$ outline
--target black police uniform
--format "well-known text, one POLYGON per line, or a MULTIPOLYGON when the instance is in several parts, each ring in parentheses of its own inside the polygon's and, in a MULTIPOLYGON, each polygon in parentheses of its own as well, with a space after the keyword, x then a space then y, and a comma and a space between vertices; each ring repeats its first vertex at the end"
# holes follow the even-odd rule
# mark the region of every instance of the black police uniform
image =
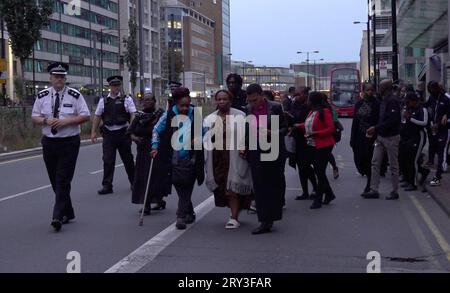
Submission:
MULTIPOLYGON (((134 178, 134 160, 131 147, 132 143, 130 136, 126 133, 130 122, 131 114, 136 112, 134 103, 131 97, 118 95, 115 99, 109 96, 100 100, 96 113, 96 115, 102 118, 103 124, 102 128, 103 142, 103 151, 104 175, 102 183, 103 189, 98 192, 100 194, 108 194, 113 192, 113 181, 116 159, 116 153, 118 151, 126 170, 130 184, 133 184, 134 178)), ((119 76, 114 76, 107 79, 110 85, 121 85, 123 79, 119 76)))

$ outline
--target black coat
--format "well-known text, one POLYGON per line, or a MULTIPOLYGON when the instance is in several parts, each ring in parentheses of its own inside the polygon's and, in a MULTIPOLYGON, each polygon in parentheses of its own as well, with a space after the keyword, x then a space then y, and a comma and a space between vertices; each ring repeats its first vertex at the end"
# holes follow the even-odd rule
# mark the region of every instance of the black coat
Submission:
MULTIPOLYGON (((259 222, 270 222, 282 220, 282 210, 284 202, 284 196, 286 191, 285 168, 285 156, 284 137, 288 130, 282 106, 278 103, 267 101, 268 105, 268 129, 271 129, 270 121, 272 116, 278 116, 280 121, 279 129, 272 130, 280 133, 280 153, 276 161, 261 161, 262 150, 249 150, 248 154, 248 158, 252 174, 254 186, 255 200, 259 222)), ((251 109, 248 105, 247 109, 248 113, 252 113, 251 109)))
POLYGON ((355 108, 351 132, 350 146, 352 147, 354 155, 354 162, 359 174, 366 175, 370 174, 371 165, 375 139, 376 141, 376 136, 367 139, 366 133, 367 129, 378 124, 380 105, 378 99, 372 98, 369 103, 370 112, 366 117, 361 117, 358 115, 359 111, 364 104, 366 100, 361 100, 356 103, 355 108))

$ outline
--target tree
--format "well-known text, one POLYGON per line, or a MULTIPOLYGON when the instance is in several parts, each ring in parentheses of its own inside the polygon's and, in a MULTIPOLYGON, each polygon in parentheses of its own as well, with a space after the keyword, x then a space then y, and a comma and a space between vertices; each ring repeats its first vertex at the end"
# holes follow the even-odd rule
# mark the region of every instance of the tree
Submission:
POLYGON ((14 55, 20 59, 22 75, 22 79, 24 80, 25 62, 28 57, 32 54, 35 44, 41 37, 41 29, 49 24, 50 18, 53 12, 54 0, 40 0, 36 1, 24 0, 2 0, 1 7, 3 16, 9 36, 9 41, 14 55))
POLYGON ((139 51, 137 39, 137 25, 134 20, 130 19, 129 22, 129 34, 128 38, 124 38, 124 43, 126 47, 126 51, 124 57, 126 63, 130 73, 130 80, 132 88, 132 93, 134 97, 135 90, 137 83, 137 73, 139 69, 139 51))

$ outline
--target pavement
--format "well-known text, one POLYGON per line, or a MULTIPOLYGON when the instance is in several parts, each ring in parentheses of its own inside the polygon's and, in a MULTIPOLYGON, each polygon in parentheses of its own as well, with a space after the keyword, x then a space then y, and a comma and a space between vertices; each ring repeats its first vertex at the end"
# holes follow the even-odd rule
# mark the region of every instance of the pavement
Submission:
MULTIPOLYGON (((56 233, 49 227, 54 197, 41 155, 0 162, 0 272, 66 272, 70 262, 69 253, 76 252, 81 256, 81 273, 121 272, 152 273, 283 273, 347 272, 365 273, 370 262, 368 254, 376 251, 381 257, 381 271, 391 273, 430 272, 450 272, 450 239, 449 216, 438 202, 428 194, 419 192, 401 193, 400 201, 365 200, 360 197, 366 180, 358 175, 354 166, 348 137, 351 121, 343 120, 345 130, 343 140, 334 151, 341 171, 341 178, 331 181, 338 199, 328 207, 315 211, 309 209, 311 202, 299 202, 294 200, 300 193, 298 176, 295 170, 287 168, 287 205, 283 220, 275 224, 275 233, 256 236, 249 234, 258 225, 256 216, 244 212, 241 216, 242 228, 228 232, 224 227, 229 215, 229 210, 214 207, 210 192, 204 186, 195 188, 193 198, 198 216, 197 222, 185 231, 177 231, 174 227, 177 199, 175 191, 168 199, 167 209, 145 218, 144 227, 138 227, 138 206, 131 204, 131 194, 124 169, 118 159, 114 184, 114 195, 98 196, 96 192, 100 187, 102 176, 101 145, 86 146, 81 149, 72 190, 72 197, 77 217, 74 222, 64 227, 61 233, 56 233)), ((380 190, 383 196, 389 195, 389 175, 382 183, 380 190)), ((443 195, 450 196, 448 189, 443 189, 443 195)))

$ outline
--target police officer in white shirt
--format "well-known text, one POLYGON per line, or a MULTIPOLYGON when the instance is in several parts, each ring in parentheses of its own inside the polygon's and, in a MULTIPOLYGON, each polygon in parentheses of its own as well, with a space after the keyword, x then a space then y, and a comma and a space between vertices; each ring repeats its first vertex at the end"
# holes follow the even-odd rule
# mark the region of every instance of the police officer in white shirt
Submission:
POLYGON ((84 98, 81 93, 74 89, 66 86, 66 77, 69 67, 67 64, 57 62, 49 65, 48 69, 52 86, 48 89, 40 92, 37 97, 32 112, 32 120, 35 125, 41 125, 43 136, 42 140, 43 156, 49 177, 56 196, 53 214, 53 220, 51 224, 57 233, 61 230, 62 224, 66 224, 75 218, 74 210, 72 204, 70 196, 71 184, 74 174, 80 146, 80 125, 90 120, 90 112, 84 98))
POLYGON ((116 156, 117 150, 123 162, 131 185, 134 180, 134 160, 131 149, 132 143, 131 139, 126 132, 137 111, 136 107, 132 98, 121 93, 121 88, 124 77, 118 76, 112 76, 107 79, 110 87, 110 94, 105 98, 101 98, 97 107, 91 134, 91 139, 95 142, 97 138, 97 130, 102 120, 103 124, 102 128, 103 140, 103 151, 104 173, 102 184, 103 188, 97 192, 100 196, 113 193, 113 180, 115 168, 116 156))

